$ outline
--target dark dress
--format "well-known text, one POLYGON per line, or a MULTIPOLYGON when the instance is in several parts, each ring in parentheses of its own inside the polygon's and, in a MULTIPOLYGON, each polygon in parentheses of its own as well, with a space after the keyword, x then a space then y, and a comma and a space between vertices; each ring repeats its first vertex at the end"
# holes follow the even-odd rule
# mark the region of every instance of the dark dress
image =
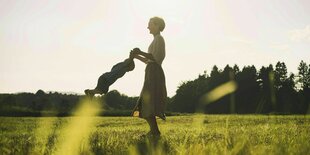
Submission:
POLYGON ((109 86, 113 84, 116 80, 122 77, 126 72, 131 71, 135 68, 134 60, 129 58, 125 60, 124 61, 117 64, 113 66, 110 72, 107 72, 101 75, 98 80, 97 85, 95 89, 102 91, 105 95, 108 92, 109 88, 109 86))
POLYGON ((165 111, 167 94, 165 78, 165 75, 161 65, 165 57, 165 45, 164 38, 160 34, 156 34, 154 38, 148 49, 148 53, 152 54, 153 59, 148 61, 145 71, 145 75, 143 87, 133 113, 134 116, 138 116, 142 118, 148 118, 157 116, 165 120, 166 119, 164 111, 165 111))
POLYGON ((165 111, 166 102, 167 94, 166 88, 165 77, 163 70, 161 66, 155 62, 149 62, 146 67, 145 72, 145 76, 144 83, 140 96, 134 109, 133 115, 138 116, 142 118, 147 118, 157 116, 164 120, 166 119, 164 111, 165 111))

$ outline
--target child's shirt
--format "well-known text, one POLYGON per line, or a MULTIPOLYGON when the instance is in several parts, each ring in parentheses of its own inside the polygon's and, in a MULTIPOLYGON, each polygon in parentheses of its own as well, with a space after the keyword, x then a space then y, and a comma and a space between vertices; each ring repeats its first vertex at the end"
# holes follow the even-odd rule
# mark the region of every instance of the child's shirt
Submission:
POLYGON ((106 73, 105 74, 106 77, 109 84, 110 85, 114 83, 117 79, 123 76, 124 76, 125 73, 132 70, 133 67, 134 69, 134 61, 131 59, 127 59, 122 62, 118 63, 112 67, 111 71, 106 73))

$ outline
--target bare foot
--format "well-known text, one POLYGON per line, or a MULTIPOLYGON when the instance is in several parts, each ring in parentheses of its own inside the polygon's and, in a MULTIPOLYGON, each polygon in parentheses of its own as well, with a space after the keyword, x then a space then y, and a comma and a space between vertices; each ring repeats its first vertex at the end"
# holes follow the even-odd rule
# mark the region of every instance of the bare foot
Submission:
POLYGON ((84 91, 85 95, 89 97, 91 100, 95 94, 94 91, 94 90, 87 89, 85 90, 84 91))

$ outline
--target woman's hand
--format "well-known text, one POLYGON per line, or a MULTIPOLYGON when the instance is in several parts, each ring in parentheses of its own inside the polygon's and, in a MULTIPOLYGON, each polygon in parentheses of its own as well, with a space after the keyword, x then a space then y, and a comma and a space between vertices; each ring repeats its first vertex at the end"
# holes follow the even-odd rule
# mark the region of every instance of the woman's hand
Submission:
POLYGON ((135 49, 131 50, 130 54, 130 58, 137 58, 139 54, 140 55, 141 54, 141 50, 138 48, 133 48, 135 49))
POLYGON ((149 53, 146 53, 142 51, 138 48, 133 48, 135 49, 131 50, 131 54, 135 57, 133 58, 137 58, 138 60, 138 57, 143 57, 145 59, 154 60, 153 55, 149 53))

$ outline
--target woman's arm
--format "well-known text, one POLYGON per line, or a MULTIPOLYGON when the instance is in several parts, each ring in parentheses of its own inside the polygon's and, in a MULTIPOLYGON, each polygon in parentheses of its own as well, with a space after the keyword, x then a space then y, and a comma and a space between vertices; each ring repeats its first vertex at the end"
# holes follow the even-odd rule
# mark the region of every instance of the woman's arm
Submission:
POLYGON ((149 59, 146 58, 139 55, 134 55, 134 59, 135 58, 145 63, 146 65, 149 59))
POLYGON ((139 50, 138 55, 140 55, 150 60, 154 60, 154 58, 152 54, 141 51, 140 52, 139 50))
POLYGON ((141 51, 139 48, 135 48, 134 50, 133 48, 133 54, 138 55, 140 55, 147 59, 152 60, 154 60, 154 58, 152 54, 141 51))

